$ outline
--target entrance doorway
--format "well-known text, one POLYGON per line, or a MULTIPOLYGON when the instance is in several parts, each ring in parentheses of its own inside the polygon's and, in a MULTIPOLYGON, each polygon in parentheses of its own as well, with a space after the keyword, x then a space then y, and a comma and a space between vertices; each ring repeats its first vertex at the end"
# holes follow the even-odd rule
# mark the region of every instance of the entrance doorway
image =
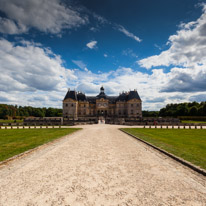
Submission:
POLYGON ((102 116, 100 116, 98 120, 98 124, 105 124, 105 118, 102 116))

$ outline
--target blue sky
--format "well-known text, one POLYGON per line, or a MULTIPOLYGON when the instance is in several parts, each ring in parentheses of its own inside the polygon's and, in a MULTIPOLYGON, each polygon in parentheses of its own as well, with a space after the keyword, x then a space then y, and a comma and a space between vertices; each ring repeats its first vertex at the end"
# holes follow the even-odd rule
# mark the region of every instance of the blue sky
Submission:
POLYGON ((48 1, 38 0, 0 0, 0 103, 37 106, 56 107, 61 107, 62 101, 68 88, 84 92, 89 95, 97 95, 102 84, 108 95, 117 95, 121 92, 136 89, 143 101, 143 110, 157 110, 169 103, 175 103, 193 101, 206 101, 206 1, 200 0, 132 0, 128 1, 122 0, 52 0, 48 1))

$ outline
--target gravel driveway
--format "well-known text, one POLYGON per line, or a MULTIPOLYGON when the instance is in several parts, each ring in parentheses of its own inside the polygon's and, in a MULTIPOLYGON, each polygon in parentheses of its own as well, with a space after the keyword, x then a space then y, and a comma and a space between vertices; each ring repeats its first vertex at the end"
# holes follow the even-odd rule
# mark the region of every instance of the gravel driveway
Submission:
POLYGON ((118 130, 118 126, 106 125, 90 125, 86 126, 80 126, 84 129, 50 144, 41 147, 37 150, 0 167, 0 205, 13 205, 20 206, 41 205, 94 206, 110 206, 117 205, 121 206, 132 205, 138 205, 157 206, 164 205, 188 205, 186 206, 206 205, 206 178, 193 172, 171 159, 150 148, 118 130))

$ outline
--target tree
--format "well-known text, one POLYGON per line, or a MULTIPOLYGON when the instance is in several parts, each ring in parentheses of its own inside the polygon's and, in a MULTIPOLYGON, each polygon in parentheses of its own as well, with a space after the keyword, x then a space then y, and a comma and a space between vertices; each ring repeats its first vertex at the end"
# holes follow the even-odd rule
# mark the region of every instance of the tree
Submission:
POLYGON ((196 116, 198 112, 198 110, 196 106, 193 106, 191 107, 189 112, 190 116, 196 116))

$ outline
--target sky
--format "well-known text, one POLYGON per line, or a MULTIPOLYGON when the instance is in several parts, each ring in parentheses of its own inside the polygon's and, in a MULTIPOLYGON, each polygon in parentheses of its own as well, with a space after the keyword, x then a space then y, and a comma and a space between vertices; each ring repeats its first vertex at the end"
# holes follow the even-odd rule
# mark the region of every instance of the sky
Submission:
POLYGON ((0 0, 0 103, 25 106, 46 107, 62 107, 62 101, 68 89, 84 92, 87 95, 94 96, 98 95, 100 87, 104 86, 106 95, 118 95, 122 92, 137 89, 142 101, 143 110, 158 110, 168 104, 195 101, 206 101, 206 0, 106 0, 0 0))

